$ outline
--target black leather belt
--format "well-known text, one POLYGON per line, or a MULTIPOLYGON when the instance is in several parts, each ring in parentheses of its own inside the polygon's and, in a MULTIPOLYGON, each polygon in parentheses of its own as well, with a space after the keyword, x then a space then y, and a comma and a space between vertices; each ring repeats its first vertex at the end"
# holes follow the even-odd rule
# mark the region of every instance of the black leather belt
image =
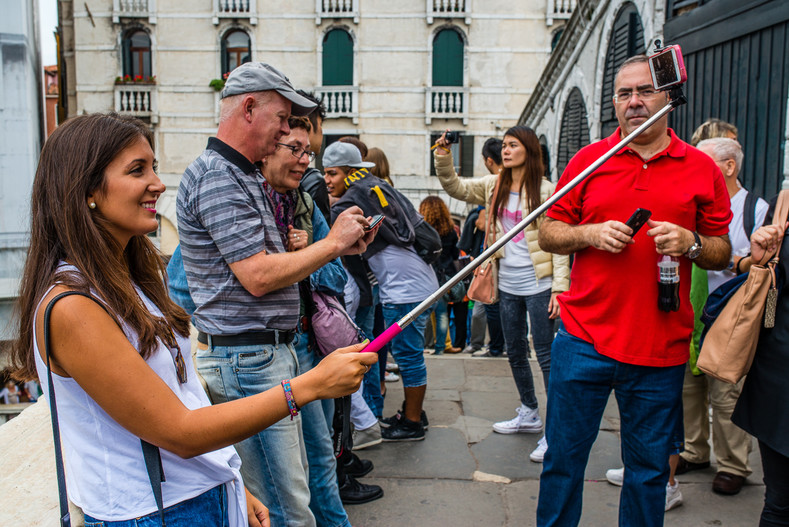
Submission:
POLYGON ((208 335, 202 332, 198 332, 198 342, 207 345, 210 337, 212 342, 212 346, 243 346, 265 344, 265 345, 284 344, 288 344, 293 341, 295 334, 295 330, 284 331, 282 330, 262 330, 260 331, 252 331, 234 335, 208 335))

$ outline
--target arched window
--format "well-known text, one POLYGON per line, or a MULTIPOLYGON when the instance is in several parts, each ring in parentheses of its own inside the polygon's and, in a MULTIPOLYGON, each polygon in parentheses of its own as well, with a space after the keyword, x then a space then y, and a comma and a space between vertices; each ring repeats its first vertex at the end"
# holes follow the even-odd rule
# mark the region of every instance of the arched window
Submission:
POLYGON ((226 33, 222 39, 221 43, 222 73, 225 74, 231 72, 237 67, 251 60, 251 43, 249 35, 244 31, 240 29, 235 29, 226 33))
POLYGON ((134 29, 127 32, 123 39, 123 52, 122 63, 124 76, 139 77, 147 78, 152 76, 151 57, 151 43, 150 36, 143 29, 134 29))
POLYGON ((432 70, 432 86, 463 86, 463 62, 464 46, 462 37, 457 31, 448 28, 442 30, 437 33, 433 41, 432 70))
POLYGON ((558 44, 564 31, 564 27, 562 27, 553 32, 553 33, 551 37, 551 51, 553 52, 558 44))
POLYGON ((563 115, 557 155, 557 166, 558 176, 563 173, 570 159, 583 147, 590 143, 590 138, 588 122, 586 110, 582 94, 578 88, 573 88, 566 102, 563 115))
POLYGON ((353 86, 353 40, 351 36, 347 31, 338 28, 328 31, 325 35, 323 40, 322 55, 322 66, 323 86, 353 86))
POLYGON ((615 75, 620 66, 627 58, 644 52, 645 48, 643 29, 638 11, 634 5, 628 1, 619 11, 615 19, 607 52, 603 80, 601 107, 601 136, 606 137, 614 132, 618 126, 613 104, 614 84, 615 75))

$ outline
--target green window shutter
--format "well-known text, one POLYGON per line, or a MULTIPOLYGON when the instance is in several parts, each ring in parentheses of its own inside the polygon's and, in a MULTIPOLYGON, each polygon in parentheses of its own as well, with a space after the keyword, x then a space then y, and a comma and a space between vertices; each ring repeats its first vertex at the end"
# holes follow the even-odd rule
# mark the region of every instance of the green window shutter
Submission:
POLYGON ((574 88, 569 96, 564 110, 557 154, 557 169, 560 176, 564 171, 570 159, 583 147, 590 143, 589 130, 585 105, 580 90, 574 88))
POLYGON ((432 86, 463 86, 463 42, 461 36, 455 31, 451 29, 444 29, 437 34, 433 42, 433 49, 432 82, 432 86))
POLYGON ((349 33, 341 29, 335 29, 328 32, 324 37, 322 54, 323 82, 324 86, 353 86, 353 41, 349 33))
POLYGON ((460 139, 461 149, 461 173, 458 175, 465 177, 473 177, 474 159, 474 136, 470 135, 461 135, 460 139))

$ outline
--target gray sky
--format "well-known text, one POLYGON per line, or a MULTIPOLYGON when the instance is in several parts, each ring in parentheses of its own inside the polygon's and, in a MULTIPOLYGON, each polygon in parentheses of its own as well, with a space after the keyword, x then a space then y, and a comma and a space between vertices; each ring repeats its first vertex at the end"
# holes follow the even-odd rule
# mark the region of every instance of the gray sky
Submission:
POLYGON ((53 33, 57 25, 57 11, 56 0, 38 0, 39 14, 39 30, 42 61, 42 66, 54 65, 57 63, 56 52, 56 45, 53 33))

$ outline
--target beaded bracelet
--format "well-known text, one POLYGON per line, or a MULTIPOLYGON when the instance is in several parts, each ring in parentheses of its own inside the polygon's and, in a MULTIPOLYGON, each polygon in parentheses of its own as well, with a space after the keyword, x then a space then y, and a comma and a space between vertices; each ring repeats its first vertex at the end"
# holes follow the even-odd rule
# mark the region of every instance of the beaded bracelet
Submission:
POLYGON ((283 388, 289 411, 292 421, 295 416, 297 416, 300 410, 294 399, 291 388, 290 384, 290 380, 282 380, 281 384, 283 388))

